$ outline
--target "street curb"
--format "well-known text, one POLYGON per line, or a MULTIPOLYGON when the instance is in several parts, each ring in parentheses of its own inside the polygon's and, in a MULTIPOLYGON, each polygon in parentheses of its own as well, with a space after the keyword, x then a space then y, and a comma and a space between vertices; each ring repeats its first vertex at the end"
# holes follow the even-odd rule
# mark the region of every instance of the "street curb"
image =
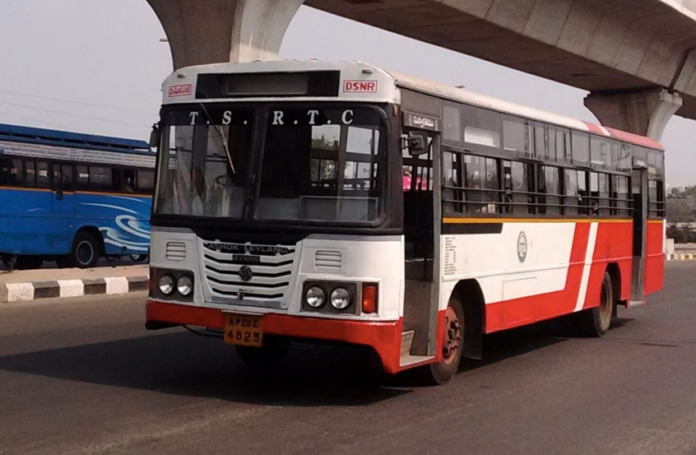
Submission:
POLYGON ((687 261, 696 260, 696 254, 668 254, 667 256, 667 260, 670 261, 687 261))
POLYGON ((122 277, 112 277, 92 279, 80 279, 37 282, 9 283, 0 283, 0 303, 13 303, 30 301, 49 298, 64 298, 79 297, 89 295, 110 295, 125 294, 134 292, 147 291, 149 287, 149 276, 122 277))

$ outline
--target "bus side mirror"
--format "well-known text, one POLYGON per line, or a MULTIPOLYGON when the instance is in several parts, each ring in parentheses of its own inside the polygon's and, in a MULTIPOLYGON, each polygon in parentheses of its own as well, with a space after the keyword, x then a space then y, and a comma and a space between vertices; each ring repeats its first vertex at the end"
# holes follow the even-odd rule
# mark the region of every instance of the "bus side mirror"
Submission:
POLYGON ((411 131, 407 139, 407 147, 411 156, 418 156, 428 152, 428 137, 427 133, 418 131, 419 132, 415 132, 411 131))
POLYGON ((158 124, 154 124, 151 131, 149 143, 150 148, 156 149, 159 147, 160 139, 160 131, 159 126, 158 124))

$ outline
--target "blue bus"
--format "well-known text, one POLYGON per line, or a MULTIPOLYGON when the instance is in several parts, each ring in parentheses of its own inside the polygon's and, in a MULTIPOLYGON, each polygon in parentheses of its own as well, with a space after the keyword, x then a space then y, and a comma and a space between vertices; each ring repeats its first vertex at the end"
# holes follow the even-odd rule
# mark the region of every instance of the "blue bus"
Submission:
POLYGON ((44 261, 56 261, 60 267, 92 268, 101 257, 137 256, 144 259, 149 252, 150 234, 149 220, 155 179, 155 156, 147 142, 0 124, 0 257, 9 269, 38 269, 44 261))

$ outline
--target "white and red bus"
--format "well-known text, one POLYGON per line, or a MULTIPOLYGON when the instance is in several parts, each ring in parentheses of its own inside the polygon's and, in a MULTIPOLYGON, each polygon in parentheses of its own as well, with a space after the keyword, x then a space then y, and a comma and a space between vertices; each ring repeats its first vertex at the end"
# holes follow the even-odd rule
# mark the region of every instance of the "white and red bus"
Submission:
POLYGON ((280 61, 200 66, 179 70, 165 82, 159 134, 158 180, 152 218, 151 292, 147 307, 147 326, 151 329, 180 326, 205 328, 236 346, 243 361, 256 365, 281 360, 291 340, 367 345, 377 353, 387 374, 419 367, 437 384, 453 377, 462 358, 481 358, 484 335, 573 313, 587 335, 605 335, 618 306, 633 307, 663 286, 665 209, 663 146, 651 139, 528 108, 359 63, 280 61))

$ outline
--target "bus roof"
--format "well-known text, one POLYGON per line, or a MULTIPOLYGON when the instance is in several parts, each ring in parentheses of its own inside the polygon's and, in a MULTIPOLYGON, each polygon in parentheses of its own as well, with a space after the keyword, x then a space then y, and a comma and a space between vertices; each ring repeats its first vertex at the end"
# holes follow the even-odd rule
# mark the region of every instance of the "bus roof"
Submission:
POLYGON ((0 140, 70 147, 106 151, 144 155, 153 155, 147 142, 129 139, 77 133, 30 127, 0 124, 0 140))
POLYGON ((573 129, 613 138, 622 141, 645 147, 664 151, 664 147, 657 141, 650 138, 572 118, 525 106, 483 95, 461 88, 454 87, 395 72, 389 71, 387 72, 394 77, 397 86, 476 106, 527 118, 534 120, 566 127, 573 129))
MULTIPOLYGON (((339 95, 340 100, 359 102, 387 102, 400 103, 399 88, 409 89, 434 96, 483 108, 599 135, 658 150, 664 151, 664 147, 658 142, 650 138, 641 136, 541 110, 528 107, 486 96, 467 90, 384 69, 361 62, 344 62, 309 60, 282 60, 280 61, 260 61, 245 63, 228 63, 194 66, 178 70, 168 78, 164 85, 164 104, 189 103, 196 101, 196 87, 198 76, 204 74, 218 74, 289 73, 319 71, 340 71, 341 88, 339 95), (350 83, 374 81, 374 85, 365 90, 349 89, 350 83)), ((297 99, 308 100, 317 98, 296 96, 297 99)), ((225 99, 206 99, 206 101, 224 101, 225 99)), ((261 97, 249 97, 255 101, 260 101, 261 97)), ((234 101, 242 101, 241 97, 236 97, 234 101)), ((337 97, 325 97, 334 101, 337 97)), ((287 101, 287 96, 278 98, 287 101)), ((272 95, 266 99, 275 99, 272 95)))

